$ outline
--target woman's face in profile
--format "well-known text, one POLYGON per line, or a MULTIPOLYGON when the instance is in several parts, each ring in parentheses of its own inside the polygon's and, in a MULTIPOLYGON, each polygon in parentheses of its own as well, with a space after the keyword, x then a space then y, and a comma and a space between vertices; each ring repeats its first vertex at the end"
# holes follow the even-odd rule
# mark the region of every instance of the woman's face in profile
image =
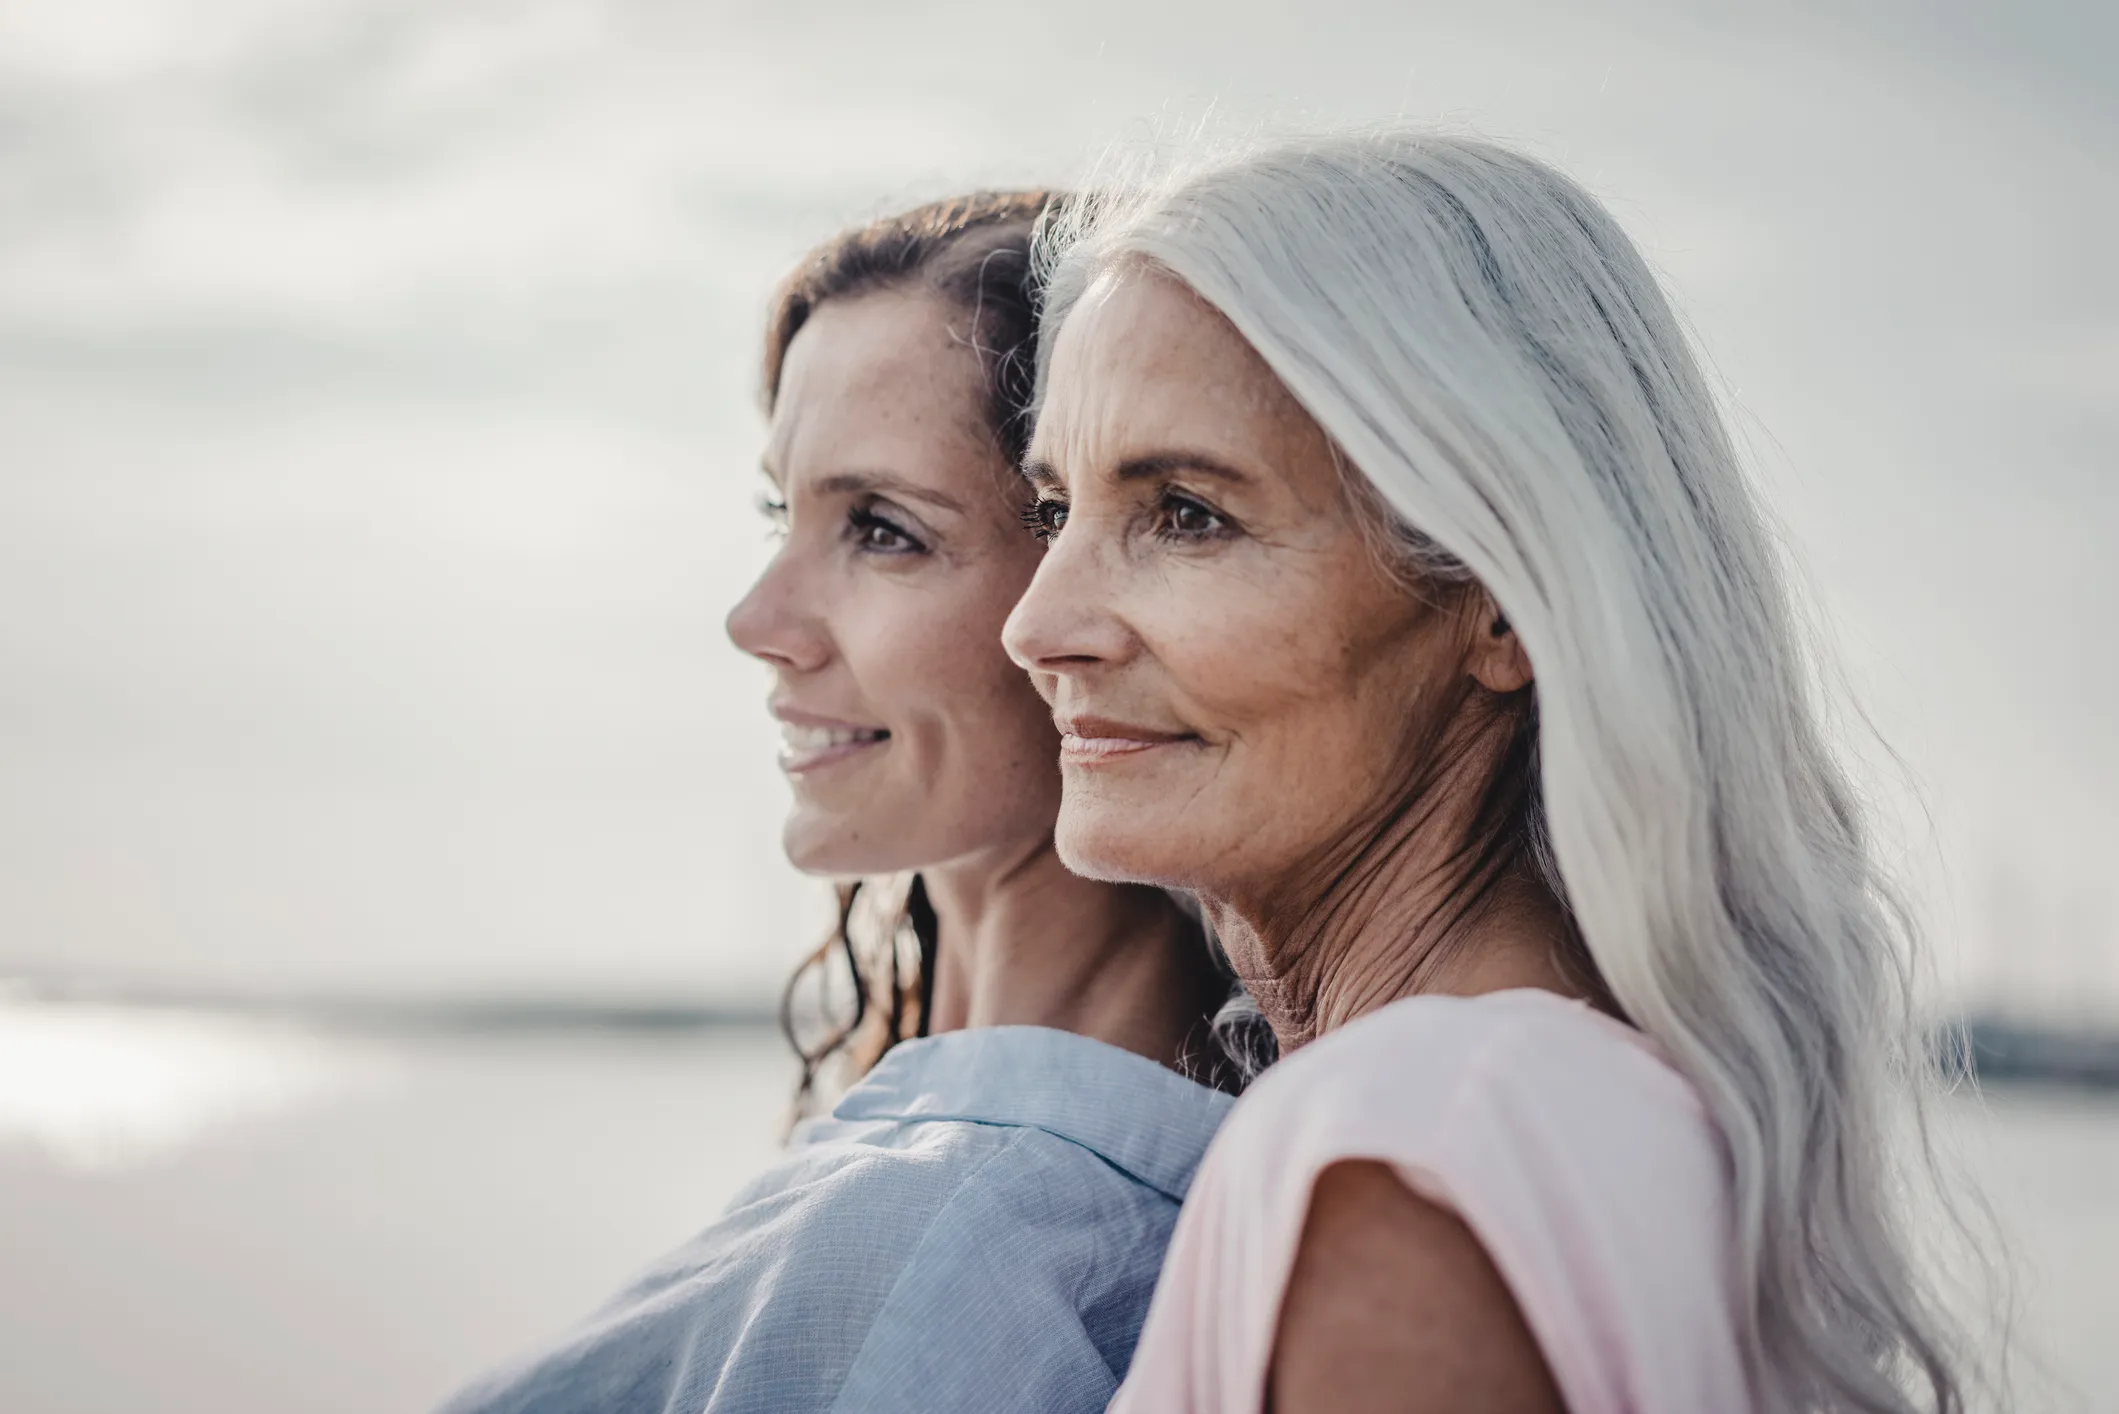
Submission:
POLYGON ((727 619, 732 640, 775 670, 771 709, 784 726, 781 762, 795 793, 783 839, 792 862, 810 872, 849 875, 931 866, 1046 839, 1058 805, 1057 742, 1048 711, 999 644, 1002 622, 1036 569, 1040 549, 1019 522, 1025 492, 986 427, 983 372, 943 303, 926 295, 884 292, 823 302, 792 341, 783 365, 765 459, 781 543, 767 570, 727 619))
POLYGON ((1296 886, 1311 871, 1343 869, 1348 838, 1403 806, 1437 730, 1463 696, 1470 614, 1426 602, 1390 573, 1358 513, 1324 433, 1226 320, 1171 277, 1142 267, 1106 273, 1068 315, 1053 347, 1043 408, 1028 461, 1052 540, 1032 586, 1011 617, 1004 637, 1067 731, 1061 758, 1066 791, 1056 837, 1066 864, 1093 877, 1159 882, 1226 898, 1296 886))

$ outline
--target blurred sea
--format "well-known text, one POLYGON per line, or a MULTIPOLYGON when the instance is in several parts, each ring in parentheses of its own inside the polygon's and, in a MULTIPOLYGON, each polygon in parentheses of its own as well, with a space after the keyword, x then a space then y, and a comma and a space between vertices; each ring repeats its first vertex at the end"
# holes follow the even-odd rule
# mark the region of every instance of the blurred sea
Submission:
POLYGON ((636 1267, 702 1225, 775 1149, 792 1070, 770 1029, 462 1028, 314 1025, 267 1016, 0 1002, 0 1409, 9 1414, 99 1414, 149 1409, 175 1414, 383 1414, 426 1409, 479 1369, 588 1310, 636 1267))
MULTIPOLYGON (((600 1017, 363 1017, 357 1021, 17 999, 0 999, 0 1407, 10 1414, 419 1412, 479 1370, 585 1312, 636 1268, 704 1223, 777 1145, 792 1070, 776 1034, 762 1023, 687 1024, 677 1015, 627 1027, 600 1017)), ((2015 1246, 2020 1302, 2017 1410, 2079 1411, 2119 1407, 2119 1350, 2108 1327, 2110 1273, 2119 1269, 2119 1092, 2021 1086, 1951 1103, 1946 1138, 1963 1151, 2015 1246)))

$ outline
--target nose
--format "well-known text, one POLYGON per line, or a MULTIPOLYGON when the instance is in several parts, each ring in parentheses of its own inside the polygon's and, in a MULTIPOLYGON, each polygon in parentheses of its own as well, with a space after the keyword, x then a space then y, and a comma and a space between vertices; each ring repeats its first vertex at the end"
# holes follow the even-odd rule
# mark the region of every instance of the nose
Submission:
POLYGON ((831 640, 813 606, 807 603, 799 563, 784 549, 776 555, 742 599, 730 610, 724 625, 729 638, 741 650, 780 670, 802 672, 816 671, 831 660, 831 640))
POLYGON ((1114 595, 1118 586, 1091 536, 1092 526, 1076 522, 1054 539, 1027 589, 1003 625, 1002 642, 1014 663, 1035 675, 1066 675, 1121 661, 1129 652, 1134 638, 1115 608, 1114 595))

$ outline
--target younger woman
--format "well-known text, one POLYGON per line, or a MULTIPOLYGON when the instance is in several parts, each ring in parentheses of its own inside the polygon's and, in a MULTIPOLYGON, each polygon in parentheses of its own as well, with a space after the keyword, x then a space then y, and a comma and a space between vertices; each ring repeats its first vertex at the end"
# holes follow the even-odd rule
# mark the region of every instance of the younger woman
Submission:
MULTIPOLYGON (((728 622, 736 644, 769 666, 794 805, 783 838, 801 869, 839 877, 919 871, 908 908, 919 955, 881 986, 866 981, 852 893, 822 967, 853 959, 858 1018, 805 1057, 805 1084, 836 1042, 885 1052, 828 1115, 801 1124, 785 1157, 737 1196, 724 1215, 558 1344, 488 1379, 449 1405, 453 1414, 1101 1411, 1125 1372, 1179 1203, 1230 1098, 1193 1078, 1206 1069, 1209 1018, 1228 992, 1196 925, 1159 889, 1087 882, 1060 866, 1051 837, 1059 800, 1056 734, 1036 693, 999 645, 999 629, 1040 558, 1019 522, 1027 499, 1017 474, 1036 328, 1027 250, 1045 195, 979 195, 915 210, 839 237, 808 257, 781 289, 766 343, 767 469, 781 549, 728 622)), ((885 918, 881 950, 896 958, 895 920, 885 918)))

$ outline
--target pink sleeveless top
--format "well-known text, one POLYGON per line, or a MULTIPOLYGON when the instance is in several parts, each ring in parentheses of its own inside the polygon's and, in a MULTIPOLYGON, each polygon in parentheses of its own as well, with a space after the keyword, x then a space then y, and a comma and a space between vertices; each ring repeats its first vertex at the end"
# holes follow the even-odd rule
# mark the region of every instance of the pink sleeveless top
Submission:
POLYGON ((1268 1072, 1237 1105, 1209 1149, 1181 1214, 1129 1374, 1110 1409, 1116 1414, 1259 1414, 1282 1300, 1317 1175, 1338 1160, 1384 1161, 1414 1193, 1454 1211, 1476 1234, 1515 1298, 1572 1414, 1745 1414, 1752 1406, 1736 1335, 1728 1167, 1716 1132, 1694 1092, 1644 1036, 1580 1003, 1538 990, 1514 990, 1470 998, 1427 996, 1398 1001, 1303 1048, 1268 1072))

